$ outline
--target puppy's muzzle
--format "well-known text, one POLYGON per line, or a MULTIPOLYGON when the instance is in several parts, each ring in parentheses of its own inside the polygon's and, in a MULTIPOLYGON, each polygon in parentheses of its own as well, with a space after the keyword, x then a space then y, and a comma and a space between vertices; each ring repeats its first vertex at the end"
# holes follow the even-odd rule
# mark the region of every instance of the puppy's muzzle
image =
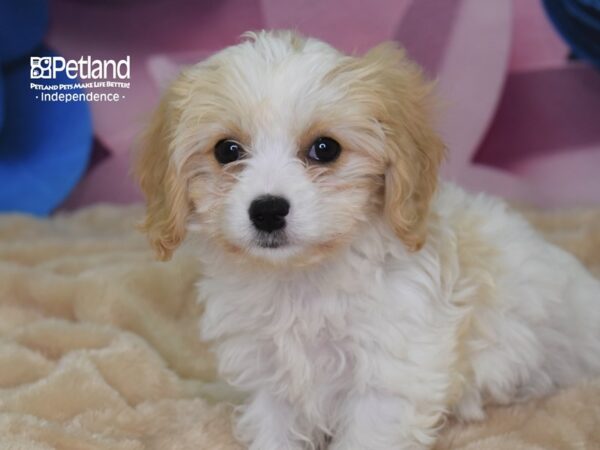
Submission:
POLYGON ((271 195, 264 195, 253 200, 248 211, 251 220, 255 228, 258 230, 270 233, 284 228, 286 224, 285 218, 288 214, 290 209, 290 204, 285 198, 271 195))

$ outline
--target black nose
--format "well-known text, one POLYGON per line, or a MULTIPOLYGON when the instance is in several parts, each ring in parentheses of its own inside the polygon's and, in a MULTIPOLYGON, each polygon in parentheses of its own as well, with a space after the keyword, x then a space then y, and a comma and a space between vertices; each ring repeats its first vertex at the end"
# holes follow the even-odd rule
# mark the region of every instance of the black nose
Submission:
POLYGON ((284 228, 286 224, 285 217, 289 213, 290 205, 288 201, 284 198, 270 195, 265 195, 255 199, 251 204, 248 212, 254 226, 260 231, 270 232, 284 228))

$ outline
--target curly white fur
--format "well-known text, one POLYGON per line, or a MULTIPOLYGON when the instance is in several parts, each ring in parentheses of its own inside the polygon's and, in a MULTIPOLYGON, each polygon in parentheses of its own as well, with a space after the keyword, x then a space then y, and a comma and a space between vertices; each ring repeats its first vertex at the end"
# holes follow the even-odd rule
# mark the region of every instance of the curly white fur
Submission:
POLYGON ((572 256, 548 243, 501 201, 484 195, 471 196, 454 185, 443 184, 432 198, 442 147, 429 126, 425 104, 428 91, 417 70, 396 50, 376 50, 361 58, 347 56, 318 41, 286 33, 260 33, 185 71, 169 90, 153 123, 137 169, 149 206, 145 227, 160 255, 166 258, 188 231, 194 232, 203 275, 197 286, 205 309, 201 325, 203 339, 213 341, 222 375, 250 396, 236 419, 236 434, 253 450, 380 450, 429 448, 448 414, 470 420, 483 419, 485 404, 519 402, 600 372, 600 284, 572 256), (263 194, 283 196, 292 204, 285 229, 287 244, 279 248, 260 248, 248 212, 250 201, 263 194), (318 167, 305 160, 306 145, 317 135, 334 136, 344 147, 338 162, 318 167), (223 138, 235 138, 245 149, 247 158, 222 167, 213 158, 214 143, 223 138))
POLYGON ((284 269, 244 270, 207 242, 200 252, 207 263, 199 288, 206 310, 201 326, 204 339, 216 340, 220 371, 236 386, 253 394, 238 423, 241 438, 252 443, 250 448, 263 450, 311 448, 333 434, 332 450, 424 448, 432 444, 443 414, 454 412, 462 419, 482 419, 484 403, 508 403, 540 395, 600 372, 600 285, 572 256, 541 239, 526 222, 499 200, 484 196, 471 197, 455 186, 443 187, 433 206, 439 217, 431 223, 428 243, 419 253, 409 253, 383 223, 368 225, 350 247, 331 261, 292 273, 284 269))

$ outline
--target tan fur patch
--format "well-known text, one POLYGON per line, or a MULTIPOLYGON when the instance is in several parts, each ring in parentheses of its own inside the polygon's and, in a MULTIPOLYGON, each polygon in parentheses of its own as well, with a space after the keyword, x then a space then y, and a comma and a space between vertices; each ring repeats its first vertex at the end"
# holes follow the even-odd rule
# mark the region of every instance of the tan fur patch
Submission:
POLYGON ((178 246, 185 236, 185 222, 190 211, 190 207, 187 196, 187 183, 179 175, 171 159, 170 142, 169 136, 173 131, 173 123, 178 119, 178 115, 171 107, 172 96, 167 94, 155 112, 148 128, 144 136, 134 164, 134 175, 138 180, 147 201, 146 217, 139 227, 147 234, 150 242, 156 252, 158 258, 162 260, 169 260, 173 251, 178 246))
MULTIPOLYGON (((493 303, 497 297, 494 280, 497 275, 502 269, 497 262, 498 250, 477 231, 481 229, 480 219, 473 216, 465 216, 465 219, 456 225, 457 239, 456 250, 464 282, 468 284, 468 298, 457 298, 456 306, 469 309, 469 313, 465 315, 457 330, 454 367, 451 372, 456 375, 449 391, 449 404, 454 405, 459 401, 464 391, 464 387, 473 383, 473 374, 471 366, 472 357, 470 343, 486 332, 475 319, 480 309, 493 303), (481 261, 486 261, 486 267, 482 267, 481 261)), ((456 289, 467 288, 459 285, 456 289)))
POLYGON ((431 101, 431 85, 424 80, 419 68, 405 58, 404 52, 391 44, 384 44, 373 49, 361 58, 350 58, 329 74, 332 79, 351 73, 357 78, 363 80, 360 88, 367 91, 360 94, 365 100, 371 102, 374 115, 380 123, 386 137, 385 215, 399 238, 403 240, 409 249, 416 250, 421 248, 425 240, 429 204, 437 186, 439 166, 444 156, 444 145, 432 127, 430 107, 431 101))

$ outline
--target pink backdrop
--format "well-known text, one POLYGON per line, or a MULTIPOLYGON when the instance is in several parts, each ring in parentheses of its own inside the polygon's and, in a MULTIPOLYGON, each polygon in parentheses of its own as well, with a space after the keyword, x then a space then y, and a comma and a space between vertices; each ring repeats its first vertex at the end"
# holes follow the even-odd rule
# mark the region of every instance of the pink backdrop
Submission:
POLYGON ((130 202, 140 197, 128 174, 130 151, 134 139, 159 96, 160 86, 177 65, 194 62, 223 47, 235 43, 243 31, 264 28, 292 28, 323 39, 344 50, 360 52, 384 40, 399 40, 432 77, 439 78, 439 94, 445 106, 437 124, 449 147, 449 157, 442 175, 467 187, 545 206, 600 204, 600 120, 600 74, 582 63, 567 61, 568 49, 551 27, 538 0, 380 0, 317 0, 128 1, 96 2, 57 0, 52 2, 50 44, 70 58, 89 54, 96 58, 118 58, 131 54, 132 64, 131 88, 119 104, 97 103, 92 105, 96 142, 93 165, 64 206, 70 208, 101 201, 130 202))

